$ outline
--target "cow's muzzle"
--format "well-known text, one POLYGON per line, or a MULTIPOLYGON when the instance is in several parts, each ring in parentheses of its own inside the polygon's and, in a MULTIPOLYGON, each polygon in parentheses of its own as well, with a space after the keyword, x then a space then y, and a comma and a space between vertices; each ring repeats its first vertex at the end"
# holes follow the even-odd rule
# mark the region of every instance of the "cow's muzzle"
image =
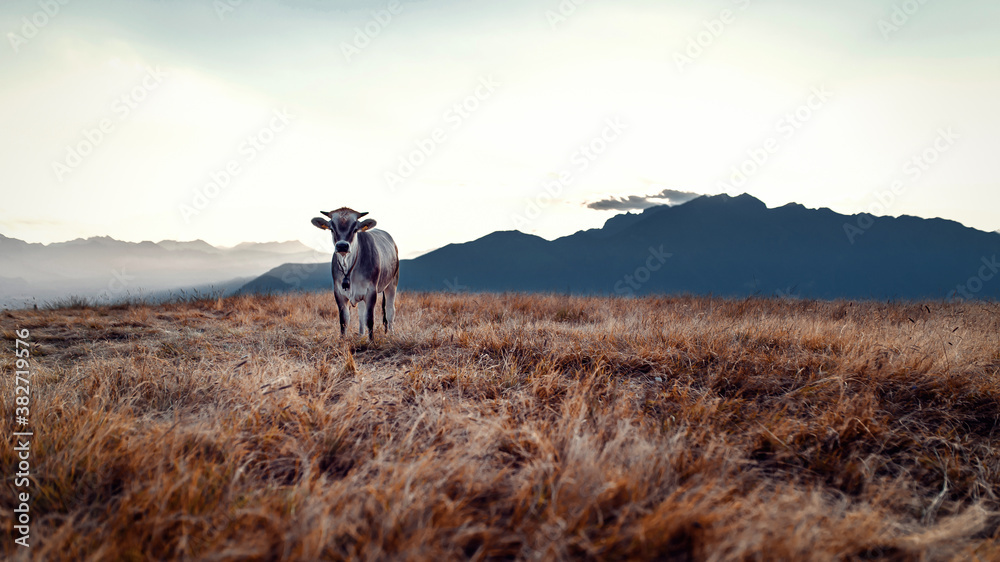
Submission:
POLYGON ((345 242, 338 242, 335 246, 335 251, 338 253, 346 254, 350 251, 350 247, 349 243, 345 242))
POLYGON ((342 289, 346 291, 350 289, 350 282, 349 278, 345 276, 342 281, 341 285, 342 289))

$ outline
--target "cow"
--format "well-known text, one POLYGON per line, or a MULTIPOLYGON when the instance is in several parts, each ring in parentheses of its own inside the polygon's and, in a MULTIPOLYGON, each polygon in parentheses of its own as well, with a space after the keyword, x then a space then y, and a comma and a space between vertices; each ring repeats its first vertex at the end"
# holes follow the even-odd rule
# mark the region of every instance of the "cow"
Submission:
POLYGON ((387 232, 374 229, 377 221, 370 219, 358 221, 369 213, 361 213, 345 207, 329 212, 320 212, 328 219, 312 218, 312 225, 331 232, 335 249, 331 265, 335 297, 339 312, 342 338, 350 321, 350 307, 363 303, 359 309, 359 334, 364 337, 366 328, 373 343, 375 338, 374 329, 375 307, 378 293, 382 293, 383 323, 387 334, 392 331, 395 312, 394 302, 399 278, 398 249, 392 238, 387 232))

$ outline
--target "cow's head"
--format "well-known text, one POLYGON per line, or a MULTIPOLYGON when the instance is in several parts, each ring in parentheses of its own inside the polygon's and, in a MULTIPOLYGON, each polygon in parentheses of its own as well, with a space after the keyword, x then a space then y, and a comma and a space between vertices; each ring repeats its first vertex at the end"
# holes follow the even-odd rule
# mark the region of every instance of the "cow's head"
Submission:
POLYGON ((370 229, 376 226, 376 221, 371 219, 359 222, 360 219, 369 213, 361 213, 345 207, 331 212, 322 212, 329 220, 317 217, 312 220, 312 224, 318 228, 331 231, 336 253, 345 255, 353 251, 356 247, 356 234, 370 229))

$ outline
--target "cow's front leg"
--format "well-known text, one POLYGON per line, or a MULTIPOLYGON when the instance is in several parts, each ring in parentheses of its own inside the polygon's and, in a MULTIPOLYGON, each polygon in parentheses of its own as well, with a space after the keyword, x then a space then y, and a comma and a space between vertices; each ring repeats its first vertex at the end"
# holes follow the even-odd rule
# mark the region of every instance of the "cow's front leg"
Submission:
POLYGON ((336 301, 338 307, 341 331, 341 335, 343 338, 346 334, 346 330, 350 321, 350 308, 349 303, 337 297, 336 301))
POLYGON ((364 300, 358 303, 358 335, 365 336, 365 328, 369 323, 370 310, 368 308, 368 300, 366 297, 364 300))
POLYGON ((364 337, 366 330, 372 341, 374 341, 374 328, 375 306, 377 297, 377 293, 373 290, 366 294, 362 301, 358 303, 359 315, 359 334, 364 337))
POLYGON ((374 344, 375 338, 374 323, 377 298, 377 293, 373 291, 366 299, 364 303, 366 311, 366 326, 371 340, 374 344))

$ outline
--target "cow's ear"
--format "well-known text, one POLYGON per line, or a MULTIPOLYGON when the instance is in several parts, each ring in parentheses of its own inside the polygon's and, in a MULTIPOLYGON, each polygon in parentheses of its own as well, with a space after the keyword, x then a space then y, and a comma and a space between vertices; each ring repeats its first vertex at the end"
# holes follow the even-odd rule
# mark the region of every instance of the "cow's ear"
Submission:
POLYGON ((358 232, 363 232, 375 227, 377 223, 374 219, 368 219, 359 224, 358 232))
POLYGON ((312 218, 312 224, 318 228, 325 230, 330 230, 329 222, 321 218, 312 218))

